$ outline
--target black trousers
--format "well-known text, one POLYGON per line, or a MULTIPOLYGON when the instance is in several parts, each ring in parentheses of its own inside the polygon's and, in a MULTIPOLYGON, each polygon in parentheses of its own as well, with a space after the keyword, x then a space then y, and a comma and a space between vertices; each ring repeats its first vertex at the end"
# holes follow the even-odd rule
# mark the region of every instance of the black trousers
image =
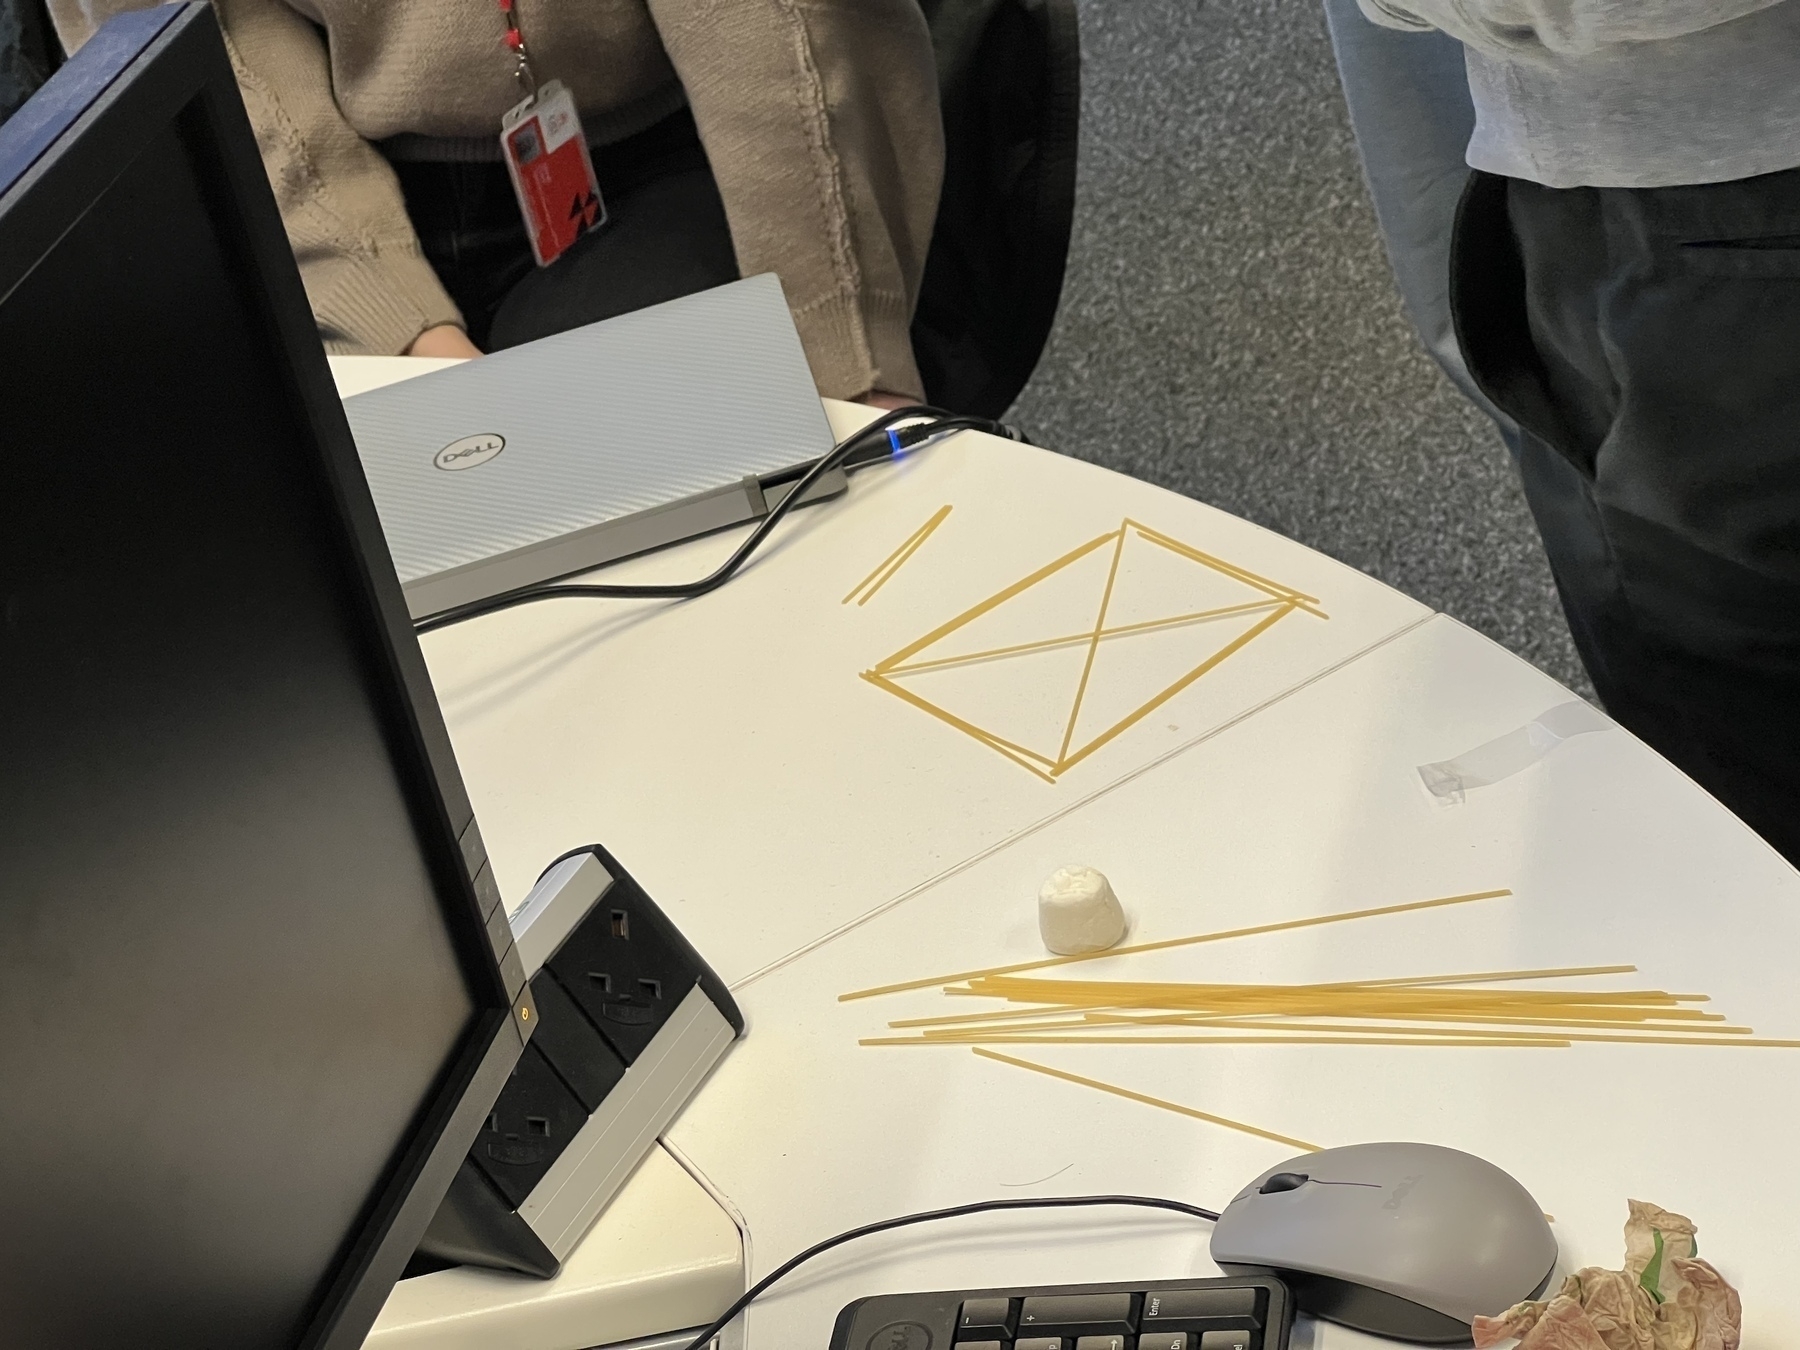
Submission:
POLYGON ((1459 337, 1476 383, 1523 428, 1521 472, 1578 648, 1608 711, 1704 786, 1792 861, 1800 865, 1800 169, 1717 185, 1654 189, 1558 188, 1476 173, 1459 209, 1452 263, 1452 303, 1459 337))
POLYGON ((595 169, 609 217, 607 224, 582 238, 548 268, 537 268, 504 164, 395 160, 407 210, 428 260, 463 313, 471 340, 486 351, 508 347, 736 280, 740 276, 722 201, 690 114, 685 109, 626 141, 593 148, 595 169))

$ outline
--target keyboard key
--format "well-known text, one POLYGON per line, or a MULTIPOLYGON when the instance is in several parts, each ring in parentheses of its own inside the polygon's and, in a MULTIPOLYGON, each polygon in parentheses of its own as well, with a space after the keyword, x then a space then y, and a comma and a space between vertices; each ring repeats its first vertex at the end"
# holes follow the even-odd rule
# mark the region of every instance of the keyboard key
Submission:
POLYGON ((1240 1287, 1162 1291, 1151 1291, 1144 1296, 1142 1324, 1144 1330, 1182 1330, 1205 1331, 1224 1321, 1254 1326, 1257 1294, 1256 1289, 1240 1287))
POLYGON ((1222 1280, 1156 1280, 1134 1285, 1070 1285, 1029 1288, 973 1288, 861 1298, 843 1310, 828 1350, 1292 1350, 1287 1334, 1291 1310, 1286 1289, 1265 1276, 1222 1280))
POLYGON ((1044 1330, 1078 1337, 1109 1334, 1131 1335, 1135 1330, 1138 1295, 1130 1293, 1110 1293, 1030 1297, 1023 1300, 1018 1329, 1023 1333, 1044 1330))
POLYGON ((910 1320, 890 1323, 876 1331, 866 1342, 863 1350, 931 1350, 933 1339, 930 1329, 919 1322, 910 1320))
POLYGON ((1009 1339, 1013 1333, 1013 1302, 1008 1297, 968 1299, 962 1302, 957 1324, 958 1340, 984 1338, 996 1340, 1009 1339))

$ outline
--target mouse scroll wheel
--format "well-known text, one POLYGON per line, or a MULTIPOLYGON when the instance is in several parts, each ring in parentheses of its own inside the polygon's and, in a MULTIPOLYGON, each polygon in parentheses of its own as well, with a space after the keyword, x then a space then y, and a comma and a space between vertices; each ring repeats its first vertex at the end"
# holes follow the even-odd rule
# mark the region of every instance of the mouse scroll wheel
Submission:
POLYGON ((1259 1188, 1259 1194, 1268 1194, 1285 1192, 1297 1189, 1309 1181, 1310 1177, 1306 1174, 1287 1172, 1271 1174, 1259 1188))

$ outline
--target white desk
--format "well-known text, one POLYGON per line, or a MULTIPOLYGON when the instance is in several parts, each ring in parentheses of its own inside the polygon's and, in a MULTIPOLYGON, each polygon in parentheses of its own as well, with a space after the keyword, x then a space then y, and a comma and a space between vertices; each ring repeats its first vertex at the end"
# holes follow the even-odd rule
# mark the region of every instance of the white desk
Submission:
MULTIPOLYGON (((859 474, 845 503, 800 513, 740 579, 704 600, 671 606, 569 601, 528 606, 432 635, 424 647, 504 893, 516 899, 555 852, 600 838, 624 860, 735 988, 751 1029, 669 1134, 665 1145, 740 1217, 752 1278, 817 1238, 877 1217, 988 1196, 1134 1190, 1217 1205, 1286 1153, 1281 1147, 973 1057, 966 1049, 858 1048, 885 1020, 943 1006, 932 992, 840 1005, 836 994, 865 984, 1037 956, 1031 898, 1050 869, 1079 859, 1109 873, 1143 939, 1505 886, 1512 899, 1140 958, 1129 969, 1264 979, 1356 978, 1504 967, 1636 963, 1634 985, 1703 990, 1766 1036, 1800 1037, 1800 995, 1785 976, 1800 939, 1800 876, 1673 769, 1616 728, 1572 740, 1537 765, 1450 808, 1427 797, 1414 771, 1521 725, 1569 695, 1485 639, 1327 558, 1198 504, 1046 452, 966 435, 900 465, 859 474), (1327 621, 1296 612, 1051 782, 857 675, 1001 587, 1128 518, 1320 599, 1327 621), (883 558, 945 503, 953 513, 865 607, 840 601, 883 558)), ((1618 1264, 1626 1197, 1654 1200, 1696 1218, 1706 1252, 1745 1292, 1747 1350, 1800 1344, 1800 1293, 1787 1197, 1800 1193, 1800 1160, 1785 1142, 1798 1051, 1637 1046, 1513 1050, 1351 1046, 1064 1047, 1030 1047, 1025 1056, 1325 1144, 1412 1137, 1468 1148, 1515 1173, 1553 1214, 1566 1264, 1618 1264)), ((758 1303, 747 1330, 757 1348, 822 1346, 838 1306, 862 1294, 910 1288, 1209 1274, 1205 1230, 1159 1216, 1082 1214, 984 1219, 887 1235, 825 1258, 758 1303)), ((1122 709, 1159 682, 1169 646, 1133 637, 1112 643, 1105 672, 1122 709)), ((716 538, 609 569, 620 580, 698 575, 733 542, 716 538)), ((517 1315, 494 1346, 564 1350, 586 1345, 517 1315)), ((380 1325, 392 1337, 427 1316, 403 1287, 380 1325)), ((1017 723, 1026 737, 1050 674, 1018 685, 1017 723)), ((1373 1343, 1329 1326, 1302 1330, 1317 1348, 1373 1343)), ((705 1321, 698 1293, 664 1324, 705 1321)), ((587 1242, 619 1232, 621 1201, 587 1242)), ((1021 618, 1023 640, 1042 635, 1042 613, 1021 618)), ((946 706, 981 692, 937 690, 946 706)), ((424 1334, 405 1345, 465 1345, 424 1334)), ((1186 573, 1160 581, 1177 601, 1186 573)))

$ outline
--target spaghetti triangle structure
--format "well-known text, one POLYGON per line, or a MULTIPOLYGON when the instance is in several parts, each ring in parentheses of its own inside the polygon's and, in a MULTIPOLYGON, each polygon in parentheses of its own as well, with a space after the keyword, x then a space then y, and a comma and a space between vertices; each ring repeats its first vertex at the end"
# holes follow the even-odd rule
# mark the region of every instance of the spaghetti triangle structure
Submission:
POLYGON ((861 678, 954 728, 1051 783, 1284 620, 1300 612, 1324 621, 1318 599, 1244 569, 1127 518, 1115 530, 1099 535, 990 596, 861 673, 861 678))

